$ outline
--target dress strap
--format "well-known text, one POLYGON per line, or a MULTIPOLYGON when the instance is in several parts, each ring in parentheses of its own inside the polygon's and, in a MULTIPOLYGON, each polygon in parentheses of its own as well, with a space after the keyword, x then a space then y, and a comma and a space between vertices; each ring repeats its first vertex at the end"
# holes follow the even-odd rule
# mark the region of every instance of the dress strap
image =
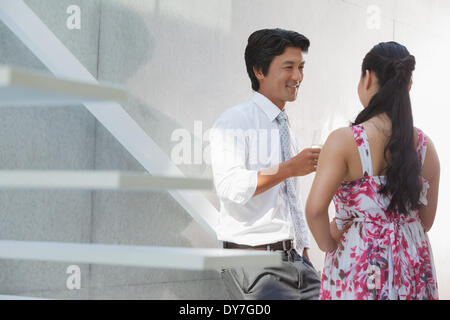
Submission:
POLYGON ((362 125, 356 125, 351 127, 357 144, 359 153, 360 155, 363 172, 364 177, 373 175, 373 171, 372 164, 370 149, 367 136, 365 131, 362 125))
POLYGON ((420 160, 423 166, 424 163, 427 149, 427 141, 425 137, 425 135, 421 129, 417 128, 416 129, 418 134, 417 150, 419 157, 420 160))

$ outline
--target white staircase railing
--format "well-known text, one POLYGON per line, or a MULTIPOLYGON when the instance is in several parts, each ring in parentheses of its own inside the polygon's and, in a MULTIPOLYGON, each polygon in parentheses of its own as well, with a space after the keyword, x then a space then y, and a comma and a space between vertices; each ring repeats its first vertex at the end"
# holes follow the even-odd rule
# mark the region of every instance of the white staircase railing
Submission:
MULTIPOLYGON (((102 86, 21 0, 14 1, 0 1, 0 18, 44 64, 56 77, 5 67, 0 67, 0 105, 11 105, 58 101, 67 103, 83 101, 86 107, 136 159, 152 175, 121 172, 57 171, 35 171, 31 170, 11 171, 0 171, 0 188, 79 189, 132 190, 166 189, 199 224, 215 238, 215 231, 217 224, 218 212, 207 199, 200 194, 182 191, 177 189, 203 189, 212 187, 212 182, 204 179, 187 179, 181 172, 118 103, 95 100, 115 100, 124 98, 124 92, 117 88, 102 86)), ((281 264, 281 257, 279 253, 262 251, 160 247, 102 244, 86 244, 0 240, 0 259, 38 260, 119 265, 145 267, 199 270, 249 266, 277 266, 281 264)), ((0 296, 0 299, 27 299, 29 297, 0 296)))
MULTIPOLYGON (((0 1, 0 19, 55 76, 77 80, 90 83, 97 84, 97 80, 89 72, 49 29, 33 11, 21 0, 13 1, 0 1)), ((118 102, 90 102, 83 104, 93 115, 124 147, 150 174, 161 176, 176 176, 183 177, 184 175, 171 160, 128 114, 118 102)), ((218 211, 202 194, 170 189, 169 193, 193 218, 201 226, 215 239, 218 220, 218 211)))
MULTIPOLYGON (((40 260, 49 261, 104 264, 159 268, 168 268, 196 270, 216 269, 247 266, 278 266, 281 262, 281 256, 276 252, 189 248, 155 247, 149 246, 69 243, 59 242, 41 242, 0 240, 0 259, 40 260)), ((35 170, 0 170, 0 189, 65 189, 142 191, 158 189, 211 189, 213 185, 211 179, 200 179, 180 177, 154 176, 145 173, 112 171, 91 171, 35 170)), ((19 71, 10 67, 0 67, 0 90, 7 92, 9 101, 18 106, 24 101, 31 102, 30 97, 22 93, 32 87, 36 89, 35 82, 42 80, 39 90, 45 89, 45 100, 52 100, 54 91, 56 97, 65 89, 64 95, 69 95, 69 100, 86 99, 99 96, 94 91, 105 92, 117 89, 105 88, 98 84, 93 85, 82 83, 72 80, 63 79, 60 86, 58 78, 33 72, 19 71), (20 91, 7 91, 18 86, 20 91), (73 91, 69 88, 79 88, 73 91)), ((0 299, 32 299, 34 298, 9 295, 0 295, 0 299)))

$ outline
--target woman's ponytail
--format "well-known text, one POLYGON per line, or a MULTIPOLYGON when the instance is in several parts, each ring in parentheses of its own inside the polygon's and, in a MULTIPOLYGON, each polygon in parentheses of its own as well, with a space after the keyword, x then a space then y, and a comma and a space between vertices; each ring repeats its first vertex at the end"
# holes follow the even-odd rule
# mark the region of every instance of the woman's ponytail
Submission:
POLYGON ((387 163, 386 176, 386 184, 380 189, 380 193, 388 196, 392 199, 387 211, 407 214, 410 210, 419 209, 422 205, 419 200, 422 187, 421 172, 421 164, 414 143, 414 129, 409 90, 412 74, 415 67, 415 59, 405 47, 395 42, 379 43, 366 56, 363 62, 362 71, 369 70, 375 72, 378 80, 379 90, 372 98, 368 105, 356 118, 354 125, 360 124, 379 114, 384 113, 390 118, 392 125, 392 132, 384 151, 387 163))

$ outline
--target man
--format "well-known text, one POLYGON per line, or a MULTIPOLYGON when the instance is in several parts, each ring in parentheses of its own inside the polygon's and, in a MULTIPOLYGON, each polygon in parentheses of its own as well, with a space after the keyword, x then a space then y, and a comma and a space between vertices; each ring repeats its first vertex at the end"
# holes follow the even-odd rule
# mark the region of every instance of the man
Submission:
POLYGON ((320 287, 320 278, 308 258, 309 234, 302 210, 300 197, 298 176, 303 176, 315 171, 320 149, 305 149, 299 153, 298 144, 290 130, 285 110, 285 103, 296 100, 299 86, 303 79, 303 70, 305 62, 303 55, 309 49, 309 40, 304 36, 293 31, 278 29, 265 29, 254 32, 249 38, 245 53, 246 68, 255 92, 250 101, 240 104, 224 112, 212 127, 210 138, 212 166, 215 187, 220 200, 220 210, 218 239, 224 241, 224 248, 236 249, 277 250, 282 251, 283 260, 281 268, 245 268, 223 270, 222 276, 229 293, 233 299, 317 299, 320 287))

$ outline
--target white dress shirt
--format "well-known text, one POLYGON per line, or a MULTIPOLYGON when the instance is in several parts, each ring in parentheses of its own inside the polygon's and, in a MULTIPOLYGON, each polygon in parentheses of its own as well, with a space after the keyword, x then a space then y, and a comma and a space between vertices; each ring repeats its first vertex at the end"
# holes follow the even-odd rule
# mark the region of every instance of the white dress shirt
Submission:
MULTIPOLYGON (((240 104, 227 110, 218 118, 210 132, 210 139, 211 161, 215 188, 220 201, 219 225, 217 235, 219 240, 254 246, 271 243, 294 238, 294 232, 286 199, 286 194, 283 190, 281 183, 260 194, 253 196, 257 187, 258 171, 276 166, 281 162, 281 149, 278 125, 276 117, 282 111, 262 94, 255 92, 251 100, 240 104)), ((292 152, 294 156, 300 151, 297 140, 289 129, 292 152)), ((303 212, 300 196, 299 179, 296 176, 297 204, 303 212)), ((309 234, 305 236, 306 247, 309 247, 309 234)))

